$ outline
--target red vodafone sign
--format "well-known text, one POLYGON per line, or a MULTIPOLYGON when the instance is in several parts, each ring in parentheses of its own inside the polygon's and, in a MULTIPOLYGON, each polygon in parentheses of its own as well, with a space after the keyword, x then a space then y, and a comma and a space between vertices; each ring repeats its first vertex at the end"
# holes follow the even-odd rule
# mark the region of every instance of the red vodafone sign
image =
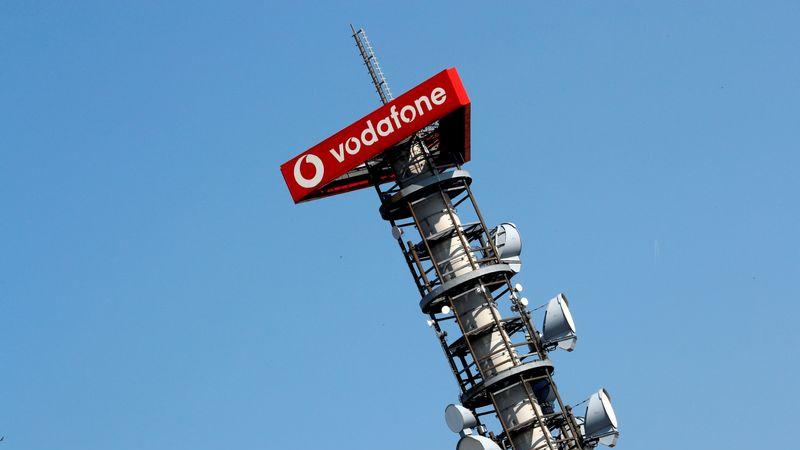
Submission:
MULTIPOLYGON (((437 120, 444 119, 459 111, 468 125, 461 127, 468 135, 469 107, 470 102, 455 68, 449 68, 432 77, 311 148, 281 165, 281 172, 295 203, 314 198, 367 186, 367 183, 354 183, 328 191, 323 189, 332 182, 373 157, 381 153, 437 120)), ((461 136, 467 148, 466 159, 468 159, 468 137, 461 136)))

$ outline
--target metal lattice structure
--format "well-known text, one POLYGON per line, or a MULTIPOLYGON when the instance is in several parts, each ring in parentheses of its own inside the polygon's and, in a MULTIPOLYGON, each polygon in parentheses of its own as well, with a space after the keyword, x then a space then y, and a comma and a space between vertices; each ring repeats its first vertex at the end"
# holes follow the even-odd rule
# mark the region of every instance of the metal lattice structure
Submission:
MULTIPOLYGON (((478 422, 477 433, 491 439, 503 448, 515 450, 581 450, 596 445, 582 438, 579 422, 568 405, 564 404, 553 379, 554 367, 531 318, 531 312, 511 281, 517 270, 502 258, 492 231, 488 228, 471 188, 472 176, 462 168, 463 161, 451 161, 445 164, 438 157, 437 123, 434 123, 383 155, 365 163, 381 202, 380 214, 390 225, 421 297, 420 306, 436 336, 459 388, 461 404, 473 412, 478 422), (501 428, 493 432, 486 420, 494 417, 501 428), (395 181, 381 184, 386 172, 393 173, 395 181)), ((375 88, 384 104, 393 99, 388 84, 364 30, 353 30, 353 36, 375 88)))
POLYGON ((382 102, 386 104, 394 98, 389 87, 374 51, 374 50, 363 29, 356 30, 351 24, 351 29, 357 46, 370 75, 374 86, 382 102))

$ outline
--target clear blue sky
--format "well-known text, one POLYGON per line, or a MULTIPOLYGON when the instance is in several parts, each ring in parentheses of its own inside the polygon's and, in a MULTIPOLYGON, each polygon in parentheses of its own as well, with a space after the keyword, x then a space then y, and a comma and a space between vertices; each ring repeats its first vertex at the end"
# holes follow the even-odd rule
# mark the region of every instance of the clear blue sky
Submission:
POLYGON ((623 430, 618 449, 744 449, 793 446, 798 394, 799 237, 800 5, 796 2, 524 2, 495 7, 435 2, 354 3, 341 5, 255 2, 61 2, 5 1, 0 4, 0 429, 3 450, 343 449, 356 450, 454 449, 456 438, 444 425, 443 408, 456 399, 456 386, 437 344, 418 309, 418 296, 371 190, 294 206, 278 173, 279 164, 376 107, 378 101, 349 36, 348 23, 367 27, 395 93, 403 91, 444 68, 457 66, 472 100, 473 185, 488 222, 515 221, 525 237, 523 282, 533 305, 563 290, 570 298, 580 337, 576 352, 556 354, 556 380, 566 400, 577 403, 601 386, 610 389, 623 430))

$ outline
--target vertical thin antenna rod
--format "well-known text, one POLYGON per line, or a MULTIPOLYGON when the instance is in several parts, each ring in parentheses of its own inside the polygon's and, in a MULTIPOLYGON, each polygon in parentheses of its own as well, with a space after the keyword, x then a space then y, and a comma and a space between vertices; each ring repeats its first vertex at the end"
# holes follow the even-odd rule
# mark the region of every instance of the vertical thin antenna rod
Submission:
POLYGON ((351 23, 352 34, 362 58, 372 80, 374 86, 383 104, 387 103, 394 99, 384 74, 381 69, 373 48, 370 43, 363 28, 356 31, 351 23))

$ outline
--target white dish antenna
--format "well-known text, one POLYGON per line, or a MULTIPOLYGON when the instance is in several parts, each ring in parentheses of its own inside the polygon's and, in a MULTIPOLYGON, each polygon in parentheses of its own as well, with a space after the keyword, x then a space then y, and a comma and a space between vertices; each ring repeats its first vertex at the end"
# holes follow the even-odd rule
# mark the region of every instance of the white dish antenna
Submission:
POLYGON ((617 418, 610 401, 610 396, 605 389, 601 389, 590 397, 587 406, 583 425, 584 431, 584 438, 589 441, 596 440, 601 444, 611 447, 615 446, 619 435, 617 418))
POLYGON ((492 440, 486 437, 478 435, 466 435, 460 439, 457 445, 457 450, 501 450, 501 448, 492 440))
POLYGON ((574 350, 577 340, 576 330, 574 321, 568 306, 568 301, 562 292, 548 302, 543 323, 541 339, 545 348, 553 346, 569 351, 574 350))
POLYGON ((466 429, 470 429, 477 425, 477 420, 472 411, 460 405, 450 404, 445 408, 445 419, 448 427, 455 433, 460 433, 466 429))
POLYGON ((519 272, 521 269, 521 261, 519 256, 521 253, 521 236, 516 226, 512 223, 502 223, 490 232, 491 237, 494 242, 495 246, 498 250, 500 259, 505 263, 509 265, 514 272, 519 272))

